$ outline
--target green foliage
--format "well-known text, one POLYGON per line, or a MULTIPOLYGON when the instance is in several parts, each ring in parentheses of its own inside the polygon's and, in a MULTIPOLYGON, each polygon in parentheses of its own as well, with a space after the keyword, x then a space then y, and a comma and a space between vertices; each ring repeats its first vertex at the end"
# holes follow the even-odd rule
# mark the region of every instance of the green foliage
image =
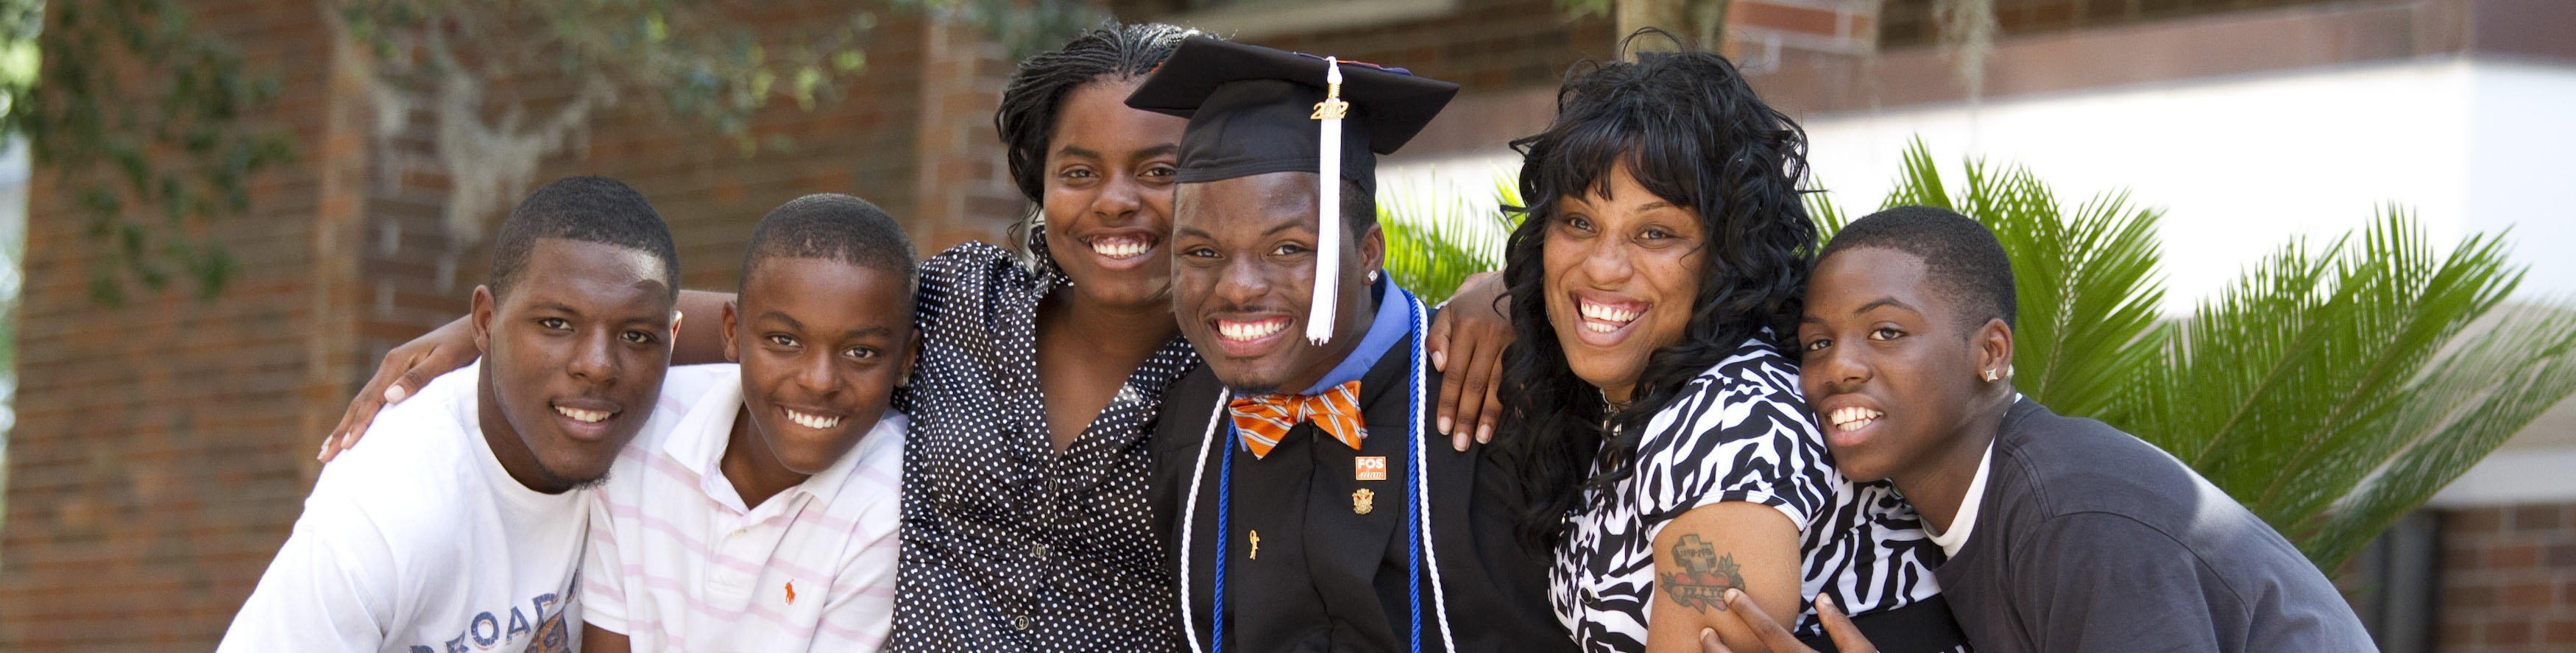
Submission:
MULTIPOLYGON (((2576 394, 2576 308, 2565 302, 2507 304, 2522 270, 2508 261, 2504 235, 2472 235, 2441 251, 2409 213, 2392 207, 2366 228, 2317 246, 2295 241, 2250 267, 2237 283, 2180 320, 2160 320, 2158 210, 2135 207, 2121 191, 2099 195, 2069 210, 2030 170, 1968 162, 1950 185, 1919 140, 1907 149, 1898 182, 1883 206, 1914 204, 1951 208, 1987 224, 2012 258, 2018 293, 2015 387, 2060 413, 2098 418, 2175 454, 2298 545, 2320 569, 2332 570, 2548 409, 2576 394)), ((1402 281, 1491 268, 1491 260, 1473 255, 1492 243, 1453 245, 1458 229, 1398 227, 1390 220, 1390 265, 1402 281), (1407 254, 1398 242, 1437 241, 1407 254)), ((1396 198, 1414 204, 1385 211, 1418 222, 1453 225, 1482 214, 1429 211, 1421 198, 1396 198)), ((1805 199, 1826 240, 1849 221, 1829 196, 1816 192, 1805 199)))
POLYGON ((836 20, 814 21, 789 30, 753 28, 743 14, 763 9, 755 4, 661 0, 571 0, 555 2, 498 2, 491 0, 337 0, 338 17, 350 36, 387 64, 379 79, 425 96, 448 91, 440 86, 458 72, 484 84, 526 75, 545 75, 658 98, 660 108, 681 120, 703 124, 743 144, 746 154, 758 150, 748 131, 756 112, 783 101, 810 111, 866 66, 863 45, 878 16, 857 6, 836 20))
MULTIPOLYGON (((2019 294, 2015 385, 2060 413, 2098 418, 2172 452, 2288 537, 2322 569, 2333 569, 2544 411, 2576 393, 2576 310, 2553 304, 2496 311, 2521 277, 2500 236, 2470 235, 2442 255, 2408 213, 2392 208, 2367 228, 2317 247, 2296 241, 2249 268, 2236 284, 2179 321, 2158 321, 2156 211, 2130 208, 2123 192, 2098 196, 2067 215, 2046 185, 2018 166, 1997 175, 1976 161, 1964 165, 1963 188, 1948 187, 1919 140, 1908 149, 1898 184, 1886 203, 1951 207, 1988 225, 2011 255, 2019 294)), ((1843 217, 1820 198, 1810 199, 1822 224, 1839 227, 1843 217)))
POLYGON ((946 20, 953 20, 975 29, 1004 48, 1010 61, 1018 61, 1038 53, 1059 47, 1084 29, 1111 18, 1093 3, 1064 0, 1041 0, 1033 2, 1014 0, 895 0, 895 6, 946 20))
POLYGON ((2011 255, 2018 287, 2014 385, 2064 414, 2103 416, 2124 396, 2131 371, 2145 364, 2166 335, 2158 332, 2157 308, 2164 296, 2153 275, 2160 255, 2155 238, 2156 211, 2129 208, 2124 192, 2099 196, 2066 215, 2051 190, 2026 169, 2014 167, 1997 175, 1977 161, 1965 165, 1965 186, 1955 198, 1945 189, 1924 145, 1918 139, 1905 153, 1904 172, 1883 206, 1918 205, 1947 207, 1986 223, 2011 255))
POLYGON ((1378 219, 1385 236, 1386 260, 1383 266, 1395 283, 1416 293, 1426 304, 1443 301, 1453 294, 1469 274, 1502 269, 1501 236, 1518 225, 1517 215, 1505 212, 1502 207, 1521 205, 1511 177, 1498 179, 1492 201, 1463 198, 1435 198, 1413 188, 1383 189, 1377 199, 1378 219))
MULTIPOLYGON (((203 233, 208 223, 249 211, 253 176, 296 159, 289 130, 264 120, 281 89, 274 71, 249 69, 231 42, 201 25, 194 7, 174 0, 108 0, 56 3, 49 21, 42 0, 0 0, 0 130, 28 140, 34 158, 78 203, 94 253, 89 271, 91 296, 103 305, 122 305, 137 287, 152 293, 183 286, 202 299, 214 298, 240 270, 232 254, 203 233)), ((756 142, 749 129, 755 112, 783 102, 809 111, 823 108, 866 64, 866 35, 879 19, 872 9, 928 13, 982 29, 1020 55, 1057 43, 1099 15, 1089 4, 1070 0, 885 0, 851 8, 843 20, 819 21, 786 33, 771 28, 755 33, 743 16, 773 9, 759 2, 684 2, 672 0, 575 0, 549 3, 479 0, 331 0, 327 5, 350 37, 387 63, 379 80, 433 96, 449 71, 474 68, 473 87, 531 72, 602 82, 602 88, 653 97, 674 117, 703 124, 739 143, 744 153, 790 148, 784 141, 756 142)))
POLYGON ((206 221, 245 213, 250 206, 249 179, 260 171, 294 160, 284 128, 254 124, 280 90, 274 76, 247 71, 232 46, 198 28, 193 10, 172 0, 118 0, 58 4, 50 27, 42 19, 43 3, 32 0, 0 0, 0 92, 7 95, 0 127, 29 141, 35 163, 56 174, 87 220, 87 239, 99 249, 89 271, 92 298, 110 305, 121 303, 133 284, 156 292, 184 282, 203 300, 220 293, 239 266, 218 243, 195 233, 206 221))
POLYGON ((2304 551, 2322 564, 2340 562, 2399 515, 2333 514, 2338 505, 2355 496, 2373 497, 2366 506, 2410 510, 2575 387, 2576 363, 2562 352, 2576 345, 2576 329, 2547 328, 2566 319, 2546 307, 2512 312, 2508 326, 2537 332, 2462 334, 2508 296, 2521 277, 2499 236, 2471 235, 2441 255, 2406 212, 2390 209, 2372 226, 2316 248, 2294 241, 2248 271, 2236 286, 2200 306, 2158 358, 2139 368, 2141 404, 2124 427, 2175 452, 2280 530, 2297 536, 2304 551), (2498 337, 2525 341, 2511 349, 2492 346, 2498 337), (2452 353, 2439 368, 2430 364, 2448 348, 2452 353))
POLYGON ((811 111, 842 95, 840 87, 866 72, 868 42, 886 11, 920 14, 973 27, 1003 45, 1014 59, 1058 44, 1102 16, 1089 4, 1070 0, 888 0, 848 4, 836 19, 815 21, 789 29, 748 22, 749 15, 775 10, 759 2, 694 2, 679 0, 571 0, 535 3, 482 0, 338 0, 339 16, 353 38, 373 49, 381 60, 418 63, 414 75, 393 75, 388 81, 433 89, 440 75, 458 68, 478 69, 477 77, 491 81, 530 72, 606 82, 611 88, 657 96, 663 109, 681 120, 701 123, 741 144, 744 154, 791 148, 793 143, 756 141, 749 131, 757 112, 783 102, 811 111))

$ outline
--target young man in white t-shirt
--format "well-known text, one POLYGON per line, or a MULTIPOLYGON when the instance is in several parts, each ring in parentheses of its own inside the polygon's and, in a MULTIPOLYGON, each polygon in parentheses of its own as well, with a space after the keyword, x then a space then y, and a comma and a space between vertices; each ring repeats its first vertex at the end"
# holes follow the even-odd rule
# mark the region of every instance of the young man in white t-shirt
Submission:
POLYGON ((627 449, 596 497, 582 583, 585 651, 865 651, 877 649, 889 634, 896 579, 904 416, 887 408, 896 386, 908 373, 913 352, 916 256, 903 229, 876 207, 853 196, 825 194, 799 198, 771 212, 756 229, 745 261, 738 300, 721 309, 726 358, 740 363, 675 367, 673 375, 716 369, 724 381, 688 401, 670 430, 650 430, 627 449))
POLYGON ((441 377, 374 421, 373 445, 326 467, 288 539, 229 629, 218 651, 571 651, 577 644, 578 565, 584 550, 589 487, 606 477, 618 453, 655 415, 678 408, 662 397, 702 395, 716 375, 700 373, 665 379, 675 325, 676 255, 667 227, 640 194, 611 179, 576 176, 541 188, 516 207, 497 235, 489 285, 474 290, 470 326, 483 362, 441 377))

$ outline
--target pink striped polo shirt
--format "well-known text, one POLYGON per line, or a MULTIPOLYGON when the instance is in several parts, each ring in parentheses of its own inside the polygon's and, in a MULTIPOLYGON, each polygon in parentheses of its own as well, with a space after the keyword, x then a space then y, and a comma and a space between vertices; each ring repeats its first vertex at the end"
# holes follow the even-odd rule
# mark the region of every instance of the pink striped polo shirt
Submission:
POLYGON ((582 570, 584 621, 628 636, 636 651, 874 651, 889 633, 897 577, 900 461, 907 419, 890 409, 857 446, 829 468, 755 506, 746 506, 718 466, 743 399, 738 366, 723 364, 673 368, 675 374, 695 367, 723 375, 666 433, 642 435, 624 451, 591 504, 591 542, 582 570))

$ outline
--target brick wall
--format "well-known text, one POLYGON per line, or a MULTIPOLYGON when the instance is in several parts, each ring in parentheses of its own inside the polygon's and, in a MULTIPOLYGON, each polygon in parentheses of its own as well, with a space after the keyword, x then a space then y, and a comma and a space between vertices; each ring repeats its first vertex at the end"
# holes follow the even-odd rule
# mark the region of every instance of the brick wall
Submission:
MULTIPOLYGON (((1555 85, 1567 66, 1581 59, 1610 57, 1615 41, 1611 24, 1602 18, 1570 19, 1558 9, 1556 0, 1459 0, 1459 7, 1445 15, 1334 29, 1318 33, 1256 37, 1243 40, 1265 46, 1404 67, 1422 75, 1459 83, 1462 96, 1555 85)), ((1109 4, 1122 20, 1189 22, 1180 0, 1116 0, 1109 4)))
MULTIPOLYGON (((2227 12, 2306 4, 2349 3, 2353 0, 1994 0, 1994 12, 2000 35, 2038 34, 2080 28, 2107 26, 2227 12)), ((1929 44, 1938 39, 1939 24, 1932 11, 1935 0, 1883 0, 1881 45, 1889 48, 1929 44)))
POLYGON ((346 236, 315 216, 356 210, 343 189, 348 140, 332 90, 334 46, 313 4, 245 1, 190 3, 207 26, 231 35, 247 66, 278 71, 284 94, 255 124, 289 129, 304 147, 300 164, 253 179, 253 212, 206 225, 203 232, 238 257, 242 272, 218 303, 136 292, 123 308, 100 307, 88 297, 87 218, 56 175, 40 167, 31 180, 26 276, 21 312, 19 422, 10 435, 7 516, 0 528, 0 650, 179 650, 208 647, 247 592, 295 517, 313 472, 312 447, 325 424, 323 408, 308 398, 345 392, 346 358, 329 354, 332 287, 315 244, 346 236))
POLYGON ((982 39, 967 27, 924 26, 918 93, 917 140, 922 145, 915 180, 920 219, 905 222, 927 254, 967 240, 980 239, 1009 246, 1007 229, 1025 213, 1029 205, 1007 174, 1007 154, 994 127, 993 114, 1015 63, 1006 59, 1000 46, 982 39))
MULTIPOLYGON (((437 159, 436 109, 412 107, 382 133, 372 68, 361 50, 336 38, 320 4, 239 1, 191 3, 201 26, 239 48, 250 70, 275 72, 284 93, 255 123, 290 130, 300 157, 294 165, 252 180, 253 211, 202 227, 239 259, 243 272, 216 302, 138 292, 128 306, 110 308, 89 300, 87 222, 56 172, 39 166, 32 178, 16 427, 10 435, 7 521, 0 524, 0 650, 153 651, 210 649, 284 538, 317 471, 312 450, 385 349, 461 314, 488 261, 488 242, 445 221, 451 177, 437 159)), ((646 96, 592 115, 586 145, 542 162, 534 183, 572 174, 604 174, 634 184, 662 211, 679 243, 686 286, 730 289, 751 224, 776 204, 809 192, 849 192, 878 202, 922 234, 969 234, 990 224, 962 219, 995 210, 988 205, 928 202, 922 196, 947 187, 921 184, 917 116, 936 112, 954 125, 989 119, 990 106, 924 106, 923 21, 882 13, 869 45, 868 71, 814 113, 784 106, 755 117, 753 140, 793 146, 746 157, 734 142, 662 115, 646 96)), ((844 3, 812 1, 763 4, 758 20, 782 24, 848 15, 844 3)), ((522 79, 496 84, 492 94, 544 95, 550 80, 522 79)), ((502 218, 497 211, 479 218, 483 235, 502 218)))
POLYGON ((2451 652, 2512 653, 2576 650, 2576 504, 2539 504, 2451 510, 2444 520, 2435 640, 2437 650, 2451 652))
MULTIPOLYGON (((752 226, 773 207, 804 194, 835 191, 868 199, 903 221, 918 242, 964 214, 930 211, 915 181, 922 162, 916 148, 916 123, 923 111, 916 99, 924 82, 924 22, 881 11, 883 22, 870 33, 865 74, 843 86, 840 97, 823 99, 811 113, 787 103, 769 108, 754 119, 749 132, 756 143, 787 145, 785 150, 763 149, 748 157, 736 142, 695 123, 675 121, 645 102, 630 102, 593 117, 586 148, 546 160, 535 177, 540 182, 571 175, 596 174, 623 180, 645 195, 667 221, 678 244, 685 288, 732 290, 752 226)), ((847 4, 825 0, 767 4, 761 20, 788 23, 846 16, 847 4)), ((481 280, 489 252, 478 243, 464 259, 476 264, 460 268, 466 290, 481 280)), ((454 311, 461 313, 464 295, 459 292, 454 311)), ((487 216, 488 224, 497 225, 502 215, 487 216)))

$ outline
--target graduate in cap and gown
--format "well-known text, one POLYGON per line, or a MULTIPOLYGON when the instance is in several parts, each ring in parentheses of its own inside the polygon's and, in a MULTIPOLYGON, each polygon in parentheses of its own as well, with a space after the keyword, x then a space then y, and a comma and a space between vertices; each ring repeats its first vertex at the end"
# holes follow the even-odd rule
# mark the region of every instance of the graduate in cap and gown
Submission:
POLYGON ((1153 492, 1158 519, 1168 526, 1180 592, 1182 631, 1192 651, 1571 651, 1545 597, 1547 557, 1513 535, 1518 495, 1478 447, 1462 452, 1435 441, 1426 391, 1439 381, 1422 348, 1429 309, 1381 273, 1385 239, 1374 219, 1375 155, 1391 153, 1416 134, 1454 96, 1457 86, 1391 69, 1193 37, 1127 99, 1131 107, 1189 118, 1180 146, 1171 247, 1176 318, 1205 363, 1170 389, 1155 437, 1153 492))

